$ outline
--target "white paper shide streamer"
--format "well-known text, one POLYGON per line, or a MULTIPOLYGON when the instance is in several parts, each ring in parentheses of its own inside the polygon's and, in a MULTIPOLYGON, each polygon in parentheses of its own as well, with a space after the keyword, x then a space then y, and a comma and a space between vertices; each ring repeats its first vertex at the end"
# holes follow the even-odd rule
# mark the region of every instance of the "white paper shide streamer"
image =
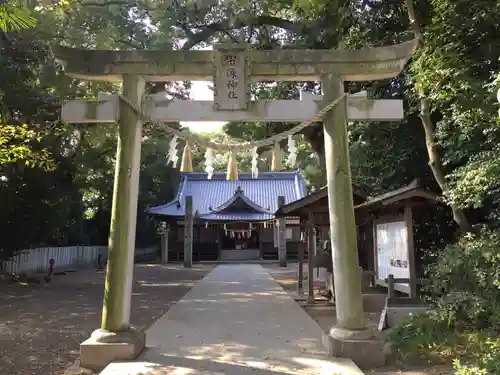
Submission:
POLYGON ((292 135, 288 135, 288 153, 287 164, 290 168, 294 168, 295 166, 298 153, 298 150, 296 146, 295 140, 294 140, 292 135))
POLYGON ((172 167, 175 168, 177 164, 179 158, 178 155, 177 145, 178 137, 174 136, 169 143, 169 146, 167 158, 167 165, 172 162, 172 167))
POLYGON ((254 147, 252 150, 252 157, 251 166, 252 178, 258 178, 258 158, 257 147, 254 147))
POLYGON ((214 153, 212 149, 211 148, 207 148, 204 157, 205 155, 205 171, 206 171, 208 175, 207 178, 210 179, 212 178, 214 171, 213 163, 214 159, 214 153))

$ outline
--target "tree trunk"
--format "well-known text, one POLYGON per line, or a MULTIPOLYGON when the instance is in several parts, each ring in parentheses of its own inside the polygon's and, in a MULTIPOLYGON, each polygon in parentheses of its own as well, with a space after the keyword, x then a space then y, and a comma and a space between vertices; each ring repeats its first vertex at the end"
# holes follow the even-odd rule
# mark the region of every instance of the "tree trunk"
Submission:
MULTIPOLYGON (((420 101, 420 116, 425 135, 426 146, 429 159, 429 166, 438 185, 443 193, 447 191, 447 183, 441 158, 435 144, 435 139, 434 135, 435 127, 430 115, 430 104, 425 94, 424 90, 421 86, 417 85, 417 91, 420 101)), ((419 41, 419 49, 423 46, 424 41, 420 27, 417 21, 414 7, 413 0, 405 0, 411 28, 415 36, 419 41)), ((469 232, 471 228, 470 224, 463 210, 454 204, 450 204, 454 220, 457 224, 462 232, 469 232)))
MULTIPOLYGON (((444 170, 439 153, 435 145, 434 133, 435 127, 430 116, 430 105, 428 100, 422 94, 420 99, 421 103, 420 117, 424 129, 426 145, 429 159, 429 165, 434 177, 443 193, 447 190, 447 185, 444 170)), ((458 225, 462 232, 468 232, 471 228, 467 218, 463 210, 458 207, 454 204, 449 204, 452 211, 454 220, 458 225)))

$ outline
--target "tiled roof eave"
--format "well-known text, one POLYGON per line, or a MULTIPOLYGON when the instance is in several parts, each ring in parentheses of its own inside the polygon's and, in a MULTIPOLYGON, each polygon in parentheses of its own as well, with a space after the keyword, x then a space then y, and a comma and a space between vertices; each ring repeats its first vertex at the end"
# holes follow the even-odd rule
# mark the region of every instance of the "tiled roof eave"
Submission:
POLYGON ((176 200, 175 200, 160 206, 151 207, 147 209, 147 213, 152 214, 158 215, 173 216, 159 211, 167 209, 173 206, 175 206, 177 210, 177 206, 179 202, 176 200))
POLYGON ((209 213, 211 214, 199 215, 198 219, 207 221, 218 222, 264 222, 276 219, 273 214, 263 213, 259 213, 247 214, 243 213, 225 214, 219 214, 209 213))
POLYGON ((242 199, 247 205, 258 212, 273 215, 275 214, 271 211, 265 209, 253 201, 243 193, 239 193, 234 195, 228 200, 221 205, 211 211, 211 213, 217 214, 218 213, 223 213, 223 211, 231 207, 238 199, 242 199))
POLYGON ((274 218, 262 219, 240 219, 224 218, 226 219, 218 218, 199 218, 208 222, 218 223, 237 222, 259 223, 261 223, 268 222, 274 220, 274 218))

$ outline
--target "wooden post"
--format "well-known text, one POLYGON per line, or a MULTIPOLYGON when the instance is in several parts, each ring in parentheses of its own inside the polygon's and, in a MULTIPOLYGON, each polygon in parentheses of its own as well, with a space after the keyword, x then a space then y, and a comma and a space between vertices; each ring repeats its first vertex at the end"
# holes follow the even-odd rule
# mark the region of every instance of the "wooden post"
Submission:
POLYGON ((174 236, 173 234, 174 245, 176 249, 176 261, 179 262, 180 262, 181 258, 180 256, 179 235, 179 224, 177 220, 174 220, 173 224, 174 236))
MULTIPOLYGON (((129 323, 134 261, 137 209, 142 132, 142 124, 137 114, 128 105, 120 105, 118 137, 113 198, 110 229, 108 257, 101 327, 105 331, 114 332, 127 331, 130 327, 129 323)), ((140 105, 145 88, 145 82, 142 77, 134 75, 123 75, 123 94, 133 102, 140 105)))
POLYGON ((314 275, 313 258, 315 249, 315 245, 314 243, 315 239, 314 228, 314 216, 313 212, 309 212, 307 220, 307 234, 308 256, 308 303, 315 303, 314 292, 314 275))
POLYGON ((276 219, 273 223, 272 221, 273 229, 273 245, 274 251, 278 254, 278 258, 279 260, 279 256, 278 237, 278 220, 276 219))
POLYGON ((376 249, 374 245, 373 228, 373 222, 371 217, 368 222, 364 224, 363 229, 365 234, 364 245, 366 248, 366 252, 368 255, 368 270, 372 272, 370 279, 370 286, 375 288, 376 282, 375 283, 376 278, 377 262, 376 253, 376 249))
POLYGON ((193 200, 192 196, 185 196, 185 202, 184 237, 184 268, 192 268, 193 243, 193 200))
POLYGON ((217 249, 216 260, 220 260, 221 255, 222 243, 222 231, 221 224, 215 224, 214 227, 216 231, 217 245, 217 249))
POLYGON ((161 238, 161 264, 167 264, 168 262, 168 254, 169 236, 170 228, 166 227, 163 231, 161 238))
MULTIPOLYGON (((330 227, 331 235, 336 307, 337 327, 350 330, 357 330, 364 329, 364 319, 362 298, 361 279, 359 275, 359 267, 353 197, 348 145, 346 100, 342 100, 323 120, 324 127, 325 159, 326 164, 330 227)), ((343 80, 341 76, 333 74, 328 74, 322 78, 322 85, 325 102, 329 103, 344 94, 343 80)))
POLYGON ((395 287, 394 276, 393 274, 389 274, 387 279, 388 297, 390 299, 394 298, 395 296, 395 287))
POLYGON ((411 206, 405 206, 404 211, 404 218, 406 229, 406 238, 408 254, 409 280, 410 298, 417 298, 417 279, 415 263, 414 243, 413 234, 413 229, 412 210, 411 206))
POLYGON ((374 264, 374 282, 376 286, 377 281, 380 277, 379 272, 379 252, 378 245, 377 228, 376 221, 374 216, 372 216, 371 225, 372 241, 371 239, 372 244, 374 264))
MULTIPOLYGON (((280 267, 287 267, 287 246, 286 241, 287 243, 286 236, 286 217, 282 217, 278 219, 278 249, 279 261, 280 267)), ((279 208, 285 205, 285 196, 278 196, 278 206, 279 208)))
POLYGON ((263 259, 264 257, 263 247, 263 243, 264 229, 262 225, 258 225, 257 229, 258 233, 259 243, 259 249, 260 259, 263 259))
MULTIPOLYGON (((303 275, 304 255, 304 251, 305 241, 300 241, 298 245, 298 269, 297 278, 298 276, 297 284, 297 288, 299 293, 302 294, 303 288, 303 275)), ((303 221, 301 218, 300 220, 300 226, 301 238, 304 231, 303 221)))
POLYGON ((196 261, 200 262, 201 260, 201 221, 199 220, 197 220, 196 225, 196 240, 194 244, 193 243, 193 248, 196 249, 195 256, 196 261))

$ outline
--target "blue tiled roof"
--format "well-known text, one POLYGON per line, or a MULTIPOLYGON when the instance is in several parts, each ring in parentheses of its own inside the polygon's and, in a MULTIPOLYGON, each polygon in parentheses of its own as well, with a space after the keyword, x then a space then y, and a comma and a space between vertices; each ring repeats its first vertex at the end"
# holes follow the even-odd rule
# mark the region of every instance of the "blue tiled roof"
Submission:
POLYGON ((226 173, 214 173, 211 179, 207 179, 207 173, 184 173, 182 179, 177 196, 174 201, 161 206, 149 208, 149 214, 178 217, 185 215, 184 197, 190 194, 193 198, 193 208, 200 218, 207 220, 230 221, 262 221, 272 219, 278 207, 278 196, 285 196, 285 204, 293 202, 304 197, 307 193, 304 181, 298 170, 294 172, 260 172, 258 178, 254 179, 250 173, 240 173, 238 181, 226 181, 226 173), (252 208, 252 212, 227 212, 227 208, 235 202, 236 198, 241 198, 248 206, 252 208))

